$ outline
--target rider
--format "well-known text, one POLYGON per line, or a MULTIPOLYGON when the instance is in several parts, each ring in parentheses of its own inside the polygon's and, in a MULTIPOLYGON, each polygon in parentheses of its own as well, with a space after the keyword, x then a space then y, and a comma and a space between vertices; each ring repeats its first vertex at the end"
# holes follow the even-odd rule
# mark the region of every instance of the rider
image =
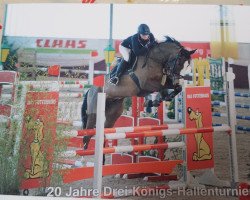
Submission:
POLYGON ((124 40, 123 41, 119 46, 119 50, 122 55, 123 59, 122 60, 117 68, 115 76, 111 78, 109 82, 114 85, 117 85, 121 76, 127 68, 128 66, 128 62, 130 58, 130 55, 133 54, 136 56, 141 56, 145 55, 148 51, 148 49, 154 45, 156 41, 154 36, 150 31, 149 26, 145 24, 140 24, 138 28, 138 32, 124 40))

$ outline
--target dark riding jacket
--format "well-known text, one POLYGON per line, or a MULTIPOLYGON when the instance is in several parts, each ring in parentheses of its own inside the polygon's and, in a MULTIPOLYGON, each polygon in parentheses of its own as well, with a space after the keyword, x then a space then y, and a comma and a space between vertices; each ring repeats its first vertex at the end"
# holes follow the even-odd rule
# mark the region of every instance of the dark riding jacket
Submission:
POLYGON ((121 45, 132 50, 133 54, 136 56, 142 56, 146 54, 148 50, 155 42, 155 38, 153 34, 151 33, 150 32, 149 38, 150 39, 146 40, 141 39, 140 34, 138 33, 129 37, 122 42, 121 45))

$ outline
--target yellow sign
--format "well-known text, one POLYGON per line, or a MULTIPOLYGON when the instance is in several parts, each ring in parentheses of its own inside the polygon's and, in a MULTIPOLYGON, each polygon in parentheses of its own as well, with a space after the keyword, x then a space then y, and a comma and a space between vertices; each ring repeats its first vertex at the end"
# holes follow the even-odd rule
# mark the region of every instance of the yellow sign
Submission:
POLYGON ((207 59, 203 59, 199 58, 200 59, 194 59, 193 74, 193 85, 196 86, 204 86, 204 79, 210 79, 210 67, 209 63, 207 59))

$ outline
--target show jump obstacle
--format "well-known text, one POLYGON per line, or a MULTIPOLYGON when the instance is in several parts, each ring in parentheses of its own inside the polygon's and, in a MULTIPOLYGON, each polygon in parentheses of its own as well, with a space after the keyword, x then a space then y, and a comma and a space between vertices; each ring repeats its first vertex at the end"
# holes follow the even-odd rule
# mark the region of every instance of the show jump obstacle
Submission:
MULTIPOLYGON (((186 149, 185 153, 186 155, 182 163, 186 166, 183 183, 175 186, 180 187, 184 185, 188 187, 201 186, 200 184, 205 184, 221 186, 229 186, 227 182, 220 181, 213 173, 214 163, 213 153, 212 134, 213 132, 222 131, 228 132, 230 136, 231 148, 230 156, 231 154, 232 183, 238 182, 237 155, 236 156, 235 125, 235 118, 230 120, 230 126, 218 127, 211 128, 212 122, 210 93, 210 89, 206 87, 186 87, 185 91, 186 129, 161 130, 151 131, 146 131, 139 133, 134 132, 130 133, 115 133, 105 134, 106 138, 110 139, 129 138, 141 136, 167 136, 171 135, 182 134, 186 136, 186 143, 182 142, 165 143, 159 146, 155 145, 143 145, 135 147, 133 146, 105 148, 101 145, 95 148, 95 159, 102 157, 103 153, 126 152, 132 152, 137 150, 141 150, 157 148, 182 148, 186 149), (202 170, 206 169, 207 170, 203 175, 197 179, 192 178, 191 171, 196 170, 202 170), (205 127, 211 127, 209 128, 204 128, 205 127)), ((106 173, 106 167, 102 168, 101 160, 95 160, 95 168, 98 174, 94 174, 94 187, 100 191, 102 187, 102 172, 106 173)), ((96 143, 102 144, 104 137, 104 128, 100 126, 96 126, 101 128, 96 130, 96 143)), ((105 110, 105 104, 101 107, 103 100, 105 100, 105 94, 101 93, 98 95, 99 101, 99 111, 100 115, 104 116, 105 110)), ((232 82, 234 78, 234 74, 231 72, 227 72, 228 88, 232 87, 232 82)), ((73 176, 73 172, 64 176, 64 180, 68 180, 73 176)), ((234 96, 230 95, 232 91, 229 90, 229 102, 233 103, 234 96)), ((235 116, 235 111, 231 106, 230 113, 235 116)), ((82 170, 76 169, 79 173, 82 170)), ((168 165, 166 162, 166 169, 168 165)))
MULTIPOLYGON (((101 192, 102 184, 102 176, 115 174, 120 170, 117 168, 124 169, 119 173, 140 173, 139 166, 142 172, 149 173, 145 168, 146 163, 137 163, 116 165, 102 165, 103 154, 107 154, 121 152, 128 152, 141 151, 149 149, 183 148, 184 152, 184 156, 183 160, 158 161, 149 163, 146 166, 152 168, 151 172, 160 173, 166 173, 167 169, 171 172, 177 164, 183 164, 184 171, 183 176, 183 181, 171 181, 166 188, 189 187, 203 187, 203 185, 225 186, 229 187, 230 183, 226 181, 222 181, 217 178, 214 173, 213 132, 227 132, 230 137, 231 180, 231 185, 233 188, 238 181, 238 170, 235 135, 235 106, 229 106, 229 112, 231 117, 229 126, 216 127, 212 127, 211 100, 211 93, 209 87, 186 87, 184 93, 186 128, 182 129, 173 129, 167 130, 163 128, 162 130, 153 130, 135 131, 135 130, 117 133, 113 129, 113 133, 108 129, 104 129, 103 125, 105 113, 105 93, 100 93, 98 97, 98 114, 100 114, 97 120, 96 137, 96 146, 94 151, 81 151, 83 150, 65 152, 65 156, 84 155, 91 155, 95 154, 95 162, 94 167, 87 167, 75 169, 66 169, 63 178, 66 183, 77 181, 82 179, 94 177, 94 188, 101 192), (177 135, 180 134, 185 136, 185 140, 181 142, 161 143, 163 144, 119 146, 103 148, 103 144, 104 138, 109 139, 134 138, 138 137, 165 136, 177 135), (201 177, 193 178, 192 172, 198 170, 206 170, 201 177), (154 167, 156 163, 160 166, 157 171, 154 167), (160 168, 165 165, 165 171, 160 168), (132 169, 127 169, 127 167, 132 169)), ((228 102, 232 105, 234 104, 234 96, 233 85, 234 75, 231 69, 227 73, 228 102)), ((79 135, 90 135, 94 134, 92 129, 73 133, 79 135)))
MULTIPOLYGON (((226 75, 227 81, 227 102, 230 103, 229 109, 230 123, 228 126, 212 127, 211 98, 211 92, 209 87, 185 87, 184 96, 184 107, 183 111, 185 119, 185 127, 161 125, 111 129, 104 129, 105 109, 105 93, 98 94, 97 120, 96 129, 92 130, 67 131, 73 137, 78 137, 86 135, 96 135, 95 140, 95 150, 84 150, 67 151, 62 154, 67 157, 78 155, 87 156, 95 155, 95 160, 94 167, 82 167, 78 168, 61 170, 64 183, 69 183, 90 178, 94 178, 93 188, 98 190, 100 197, 102 186, 102 177, 109 175, 139 173, 150 173, 171 174, 177 165, 182 165, 183 173, 183 177, 178 181, 172 181, 168 182, 165 188, 175 189, 179 187, 203 187, 207 185, 235 187, 238 182, 238 168, 236 148, 235 127, 236 123, 235 116, 235 106, 233 82, 234 78, 231 67, 226 75), (183 157, 181 160, 163 160, 147 162, 127 163, 120 164, 102 165, 103 154, 122 153, 135 152, 154 149, 172 149, 174 148, 182 149, 183 157), (214 173, 213 132, 227 132, 230 138, 230 151, 231 183, 219 180, 214 173), (162 136, 169 137, 175 135, 182 135, 183 141, 152 144, 133 144, 125 146, 112 146, 103 148, 104 139, 115 140, 157 136, 162 137, 162 136), (204 171, 202 176, 194 178, 191 173, 198 170, 204 171)), ((27 88, 30 84, 37 84, 33 82, 23 84, 22 103, 23 112, 19 112, 24 116, 20 129, 24 132, 21 139, 26 143, 21 142, 20 152, 28 151, 27 160, 22 160, 20 165, 25 167, 20 171, 22 179, 20 189, 24 190, 41 187, 40 179, 46 178, 47 187, 49 185, 52 172, 52 163, 45 162, 47 160, 52 160, 53 144, 47 146, 43 143, 49 135, 52 136, 52 140, 55 141, 56 137, 57 111, 58 107, 59 89, 58 83, 54 83, 54 87, 51 91, 41 92, 29 92, 27 88), (48 109, 44 109, 41 105, 47 105, 48 109), (43 158, 45 161, 40 162, 43 158)))

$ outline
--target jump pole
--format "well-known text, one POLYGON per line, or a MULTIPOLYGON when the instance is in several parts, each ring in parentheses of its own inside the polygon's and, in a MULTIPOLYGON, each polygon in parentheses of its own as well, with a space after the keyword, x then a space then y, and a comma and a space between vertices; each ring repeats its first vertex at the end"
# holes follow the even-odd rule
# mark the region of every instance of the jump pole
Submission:
POLYGON ((229 152, 231 164, 231 181, 232 179, 231 186, 236 189, 236 185, 239 181, 238 168, 237 154, 236 141, 236 109, 234 105, 235 105, 235 100, 234 83, 235 75, 233 72, 233 71, 232 67, 228 67, 228 72, 226 73, 227 85, 227 93, 228 91, 227 98, 228 103, 227 101, 228 117, 229 117, 228 121, 230 128, 231 126, 232 132, 231 130, 231 135, 229 143, 230 147, 230 152, 229 152), (232 105, 234 106, 229 106, 232 105))
POLYGON ((102 178, 103 152, 104 136, 104 132, 105 112, 105 107, 106 97, 106 93, 98 93, 97 102, 97 110, 98 116, 97 114, 96 129, 95 148, 95 155, 94 170, 94 174, 93 189, 98 192, 96 196, 93 194, 94 197, 101 198, 102 188, 102 178))

